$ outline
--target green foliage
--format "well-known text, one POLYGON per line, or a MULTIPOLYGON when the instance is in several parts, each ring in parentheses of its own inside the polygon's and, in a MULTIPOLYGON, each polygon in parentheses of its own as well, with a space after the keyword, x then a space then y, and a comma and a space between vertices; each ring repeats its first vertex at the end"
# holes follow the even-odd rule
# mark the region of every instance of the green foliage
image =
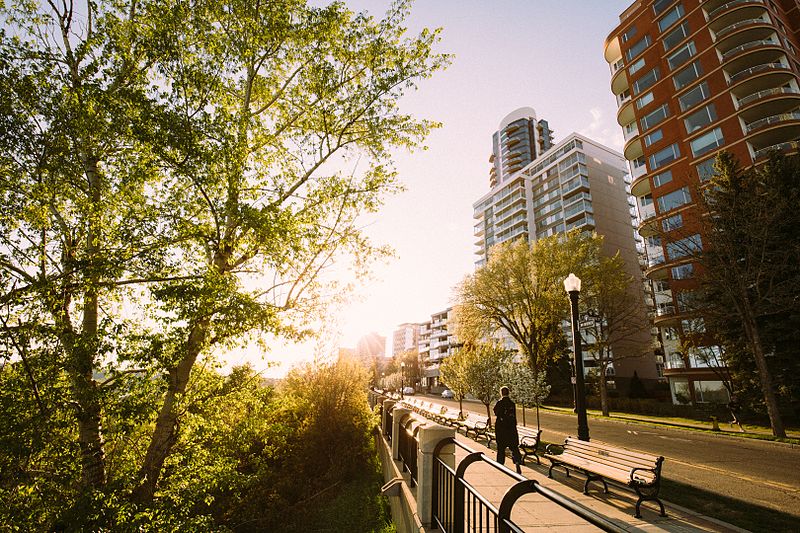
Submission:
POLYGON ((510 389, 510 397, 516 404, 526 407, 534 407, 541 406, 550 394, 551 386, 547 384, 546 376, 545 372, 534 373, 530 367, 525 364, 516 363, 510 359, 501 369, 501 381, 505 383, 510 389))
POLYGON ((499 397, 499 390, 503 383, 502 369, 507 365, 512 357, 512 353, 496 344, 481 343, 475 344, 465 344, 462 350, 463 356, 463 375, 468 387, 469 392, 486 406, 487 414, 491 419, 491 413, 489 407, 492 401, 499 397))

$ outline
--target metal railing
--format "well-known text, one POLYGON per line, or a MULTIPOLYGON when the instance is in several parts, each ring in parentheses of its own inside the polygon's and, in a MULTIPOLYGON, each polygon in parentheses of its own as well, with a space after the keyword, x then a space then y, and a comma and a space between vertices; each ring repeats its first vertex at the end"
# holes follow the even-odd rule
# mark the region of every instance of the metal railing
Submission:
POLYGON ((433 495, 432 524, 438 526, 444 533, 510 533, 523 533, 522 529, 511 519, 511 512, 514 505, 523 495, 535 493, 556 504, 604 531, 621 532, 625 530, 557 493, 540 485, 536 480, 530 480, 490 459, 482 452, 477 452, 452 438, 446 438, 439 442, 434 450, 433 495), (499 506, 495 506, 476 490, 465 478, 467 467, 478 462, 482 462, 504 473, 517 482, 505 493, 499 506), (446 445, 455 445, 468 453, 454 469, 439 456, 446 445))
POLYGON ((741 107, 749 103, 771 95, 784 94, 800 94, 800 91, 792 87, 777 87, 756 92, 738 99, 738 105, 741 107))
POLYGON ((384 420, 385 420, 384 434, 388 442, 392 441, 393 416, 391 408, 386 411, 384 420))
POLYGON ((760 64, 740 71, 730 76, 729 85, 733 84, 740 80, 758 72, 768 70, 787 69, 788 67, 780 62, 771 62, 773 63, 760 64))
POLYGON ((414 427, 411 423, 413 422, 413 417, 407 416, 402 419, 400 423, 398 439, 398 450, 404 471, 410 472, 410 486, 415 486, 418 482, 418 470, 417 466, 418 448, 417 436, 414 427))
POLYGON ((788 121, 800 120, 800 112, 797 111, 775 115, 761 119, 755 121, 746 125, 746 133, 749 133, 757 129, 770 125, 788 121))

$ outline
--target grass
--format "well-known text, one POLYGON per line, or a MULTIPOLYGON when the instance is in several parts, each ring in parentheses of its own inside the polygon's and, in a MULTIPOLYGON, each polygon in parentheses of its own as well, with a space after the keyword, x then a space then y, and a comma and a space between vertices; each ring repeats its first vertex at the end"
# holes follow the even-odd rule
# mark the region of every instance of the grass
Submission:
POLYGON ((753 532, 772 532, 795 531, 798 523, 797 517, 758 505, 714 493, 689 485, 666 479, 662 479, 660 495, 664 500, 687 508, 702 514, 753 532))

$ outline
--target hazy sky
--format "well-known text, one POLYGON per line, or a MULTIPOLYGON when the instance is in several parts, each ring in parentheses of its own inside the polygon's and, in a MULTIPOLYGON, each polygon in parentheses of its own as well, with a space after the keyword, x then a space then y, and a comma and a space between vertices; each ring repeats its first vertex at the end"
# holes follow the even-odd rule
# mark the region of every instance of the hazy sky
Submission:
MULTIPOLYGON (((428 151, 396 154, 396 165, 407 192, 390 198, 377 216, 365 221, 366 231, 374 241, 391 245, 398 256, 390 264, 376 266, 375 281, 362 285, 354 296, 356 300, 339 319, 340 346, 353 347, 361 336, 373 330, 388 337, 387 355, 391 350, 391 332, 399 323, 423 321, 451 304, 453 286, 474 269, 473 203, 489 190, 488 179, 491 136, 504 116, 518 107, 533 106, 539 118, 548 120, 557 143, 574 130, 620 151, 622 147, 622 132, 616 122, 616 105, 610 89, 609 68, 603 57, 604 40, 619 22, 618 15, 632 2, 624 0, 418 0, 408 23, 410 33, 425 27, 443 27, 439 51, 456 55, 450 68, 421 83, 419 90, 402 101, 402 111, 444 123, 427 140, 428 151)), ((283 359, 282 366, 267 373, 282 375, 296 358, 309 355, 309 347, 275 347, 266 359, 283 359)), ((350 9, 381 15, 390 2, 385 0, 345 0, 350 9)))

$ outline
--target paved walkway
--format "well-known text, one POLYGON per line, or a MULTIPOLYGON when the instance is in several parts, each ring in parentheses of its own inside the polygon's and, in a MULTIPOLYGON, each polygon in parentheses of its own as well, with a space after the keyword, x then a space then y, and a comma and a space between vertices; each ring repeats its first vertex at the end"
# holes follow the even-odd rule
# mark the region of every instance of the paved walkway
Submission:
MULTIPOLYGON (((602 493, 602 484, 591 483, 588 496, 582 493, 585 477, 578 473, 567 478, 563 471, 553 471, 554 479, 547 479, 546 459, 542 465, 535 465, 535 458, 530 458, 522 470, 523 475, 562 495, 631 532, 644 532, 665 531, 674 532, 707 531, 719 532, 743 530, 664 501, 667 517, 659 517, 657 505, 647 502, 641 505, 642 519, 634 518, 636 496, 630 489, 609 484, 609 494, 602 493)), ((513 507, 512 520, 525 531, 598 531, 599 529, 540 495, 530 494, 521 498, 513 507)), ((494 505, 498 506, 507 489, 517 481, 511 477, 482 461, 469 466, 466 472, 466 480, 494 505)), ((497 452, 488 448, 482 444, 459 434, 457 440, 473 450, 483 452, 493 460, 497 452)), ((467 452, 456 446, 456 460, 460 461, 467 452)), ((513 466, 509 457, 505 465, 513 466)))

